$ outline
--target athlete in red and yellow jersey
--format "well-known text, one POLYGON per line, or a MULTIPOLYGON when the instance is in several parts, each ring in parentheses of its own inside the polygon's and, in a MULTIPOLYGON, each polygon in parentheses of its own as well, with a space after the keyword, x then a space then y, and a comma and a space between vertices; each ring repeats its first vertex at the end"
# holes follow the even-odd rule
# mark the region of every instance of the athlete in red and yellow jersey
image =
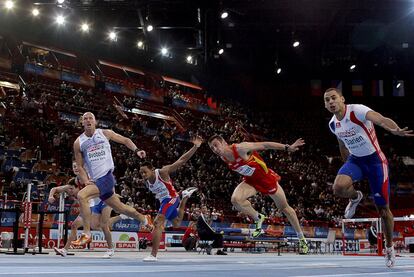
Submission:
POLYGON ((237 186, 232 195, 231 202, 237 210, 251 216, 255 221, 256 225, 256 229, 253 233, 253 237, 258 237, 262 232, 262 226, 265 216, 259 213, 255 210, 247 199, 253 196, 258 192, 268 195, 272 198, 276 205, 286 216, 298 235, 299 241, 299 250, 302 255, 308 253, 308 247, 298 220, 296 213, 293 208, 288 205, 286 197, 282 188, 279 184, 280 176, 270 169, 256 151, 271 149, 274 150, 284 150, 290 152, 296 152, 305 142, 301 139, 296 140, 293 144, 287 145, 275 142, 244 142, 237 144, 229 145, 220 135, 214 135, 208 141, 209 146, 213 152, 221 157, 228 165, 230 169, 237 172, 243 176, 243 181, 237 186))

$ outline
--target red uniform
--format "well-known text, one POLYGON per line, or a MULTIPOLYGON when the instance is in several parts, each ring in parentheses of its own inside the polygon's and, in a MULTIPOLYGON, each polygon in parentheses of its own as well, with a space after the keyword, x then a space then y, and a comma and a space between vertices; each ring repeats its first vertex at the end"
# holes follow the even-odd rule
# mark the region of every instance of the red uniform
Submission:
POLYGON ((235 143, 231 146, 233 153, 234 161, 229 161, 223 157, 222 158, 228 165, 231 170, 235 171, 244 176, 243 180, 250 185, 263 194, 274 194, 277 190, 277 186, 278 182, 281 178, 280 176, 268 167, 261 157, 256 151, 252 153, 248 160, 241 158, 237 151, 235 143))

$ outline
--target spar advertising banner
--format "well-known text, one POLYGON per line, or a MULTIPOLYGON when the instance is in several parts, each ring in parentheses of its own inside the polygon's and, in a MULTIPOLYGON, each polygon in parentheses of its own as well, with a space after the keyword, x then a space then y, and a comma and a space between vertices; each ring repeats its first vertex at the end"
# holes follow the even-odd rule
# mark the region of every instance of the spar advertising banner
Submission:
MULTIPOLYGON (((112 240, 115 245, 115 249, 137 249, 139 240, 145 238, 148 242, 152 241, 152 237, 151 233, 141 232, 140 233, 134 232, 122 232, 112 231, 112 240)), ((108 248, 106 240, 104 235, 102 231, 92 231, 92 242, 90 245, 90 249, 104 249, 108 248)), ((58 237, 58 230, 54 229, 50 229, 50 238, 56 242, 58 237)), ((160 249, 165 249, 165 233, 163 233, 162 238, 160 244, 160 249)), ((79 238, 83 230, 78 230, 77 235, 79 238)), ((69 232, 70 235, 70 229, 69 232)))

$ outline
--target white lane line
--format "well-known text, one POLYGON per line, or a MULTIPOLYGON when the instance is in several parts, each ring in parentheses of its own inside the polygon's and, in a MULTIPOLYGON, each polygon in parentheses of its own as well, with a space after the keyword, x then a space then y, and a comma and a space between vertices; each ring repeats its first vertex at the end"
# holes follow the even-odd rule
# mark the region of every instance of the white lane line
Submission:
POLYGON ((373 276, 382 275, 401 274, 414 273, 414 271, 392 271, 388 270, 384 272, 368 273, 364 272, 359 273, 345 274, 338 274, 320 275, 303 275, 291 276, 294 277, 333 277, 352 276, 373 276))

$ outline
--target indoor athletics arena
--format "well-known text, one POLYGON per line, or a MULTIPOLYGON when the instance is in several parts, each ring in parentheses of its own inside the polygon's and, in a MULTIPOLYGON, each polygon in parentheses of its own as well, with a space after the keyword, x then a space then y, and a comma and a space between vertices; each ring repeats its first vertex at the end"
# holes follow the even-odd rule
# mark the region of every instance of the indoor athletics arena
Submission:
POLYGON ((76 277, 137 276, 333 276, 414 276, 414 74, 414 2, 410 0, 157 0, 0 0, 0 276, 76 277))

